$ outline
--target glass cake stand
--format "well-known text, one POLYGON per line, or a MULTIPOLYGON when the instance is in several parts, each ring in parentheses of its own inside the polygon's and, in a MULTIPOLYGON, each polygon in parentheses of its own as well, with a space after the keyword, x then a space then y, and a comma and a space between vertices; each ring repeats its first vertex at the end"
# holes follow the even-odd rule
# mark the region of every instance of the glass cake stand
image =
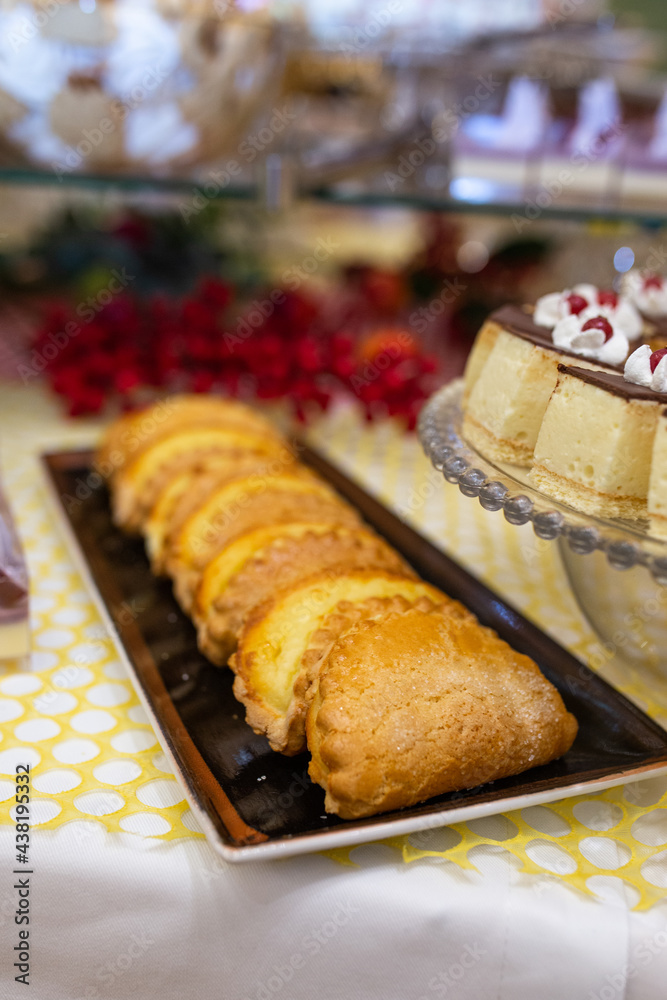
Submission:
POLYGON ((425 453, 448 482, 456 484, 465 496, 476 498, 486 511, 501 511, 511 525, 531 524, 538 538, 557 542, 575 598, 604 645, 601 663, 614 659, 663 674, 667 673, 667 540, 652 536, 648 520, 627 520, 586 515, 549 497, 530 483, 529 470, 489 461, 465 441, 462 434, 462 378, 444 387, 431 397, 421 412, 418 431, 425 453))

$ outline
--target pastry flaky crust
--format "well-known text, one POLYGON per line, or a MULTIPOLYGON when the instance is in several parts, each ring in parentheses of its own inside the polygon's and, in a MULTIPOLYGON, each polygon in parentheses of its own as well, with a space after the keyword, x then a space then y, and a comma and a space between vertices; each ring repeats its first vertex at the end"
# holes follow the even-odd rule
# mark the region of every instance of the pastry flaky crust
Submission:
POLYGON ((320 664, 329 646, 358 619, 371 619, 391 609, 404 609, 424 599, 430 605, 446 606, 465 617, 470 615, 462 606, 423 581, 380 570, 361 570, 341 572, 335 568, 324 574, 318 574, 294 587, 282 591, 250 612, 239 637, 237 651, 228 661, 235 673, 234 694, 246 707, 246 720, 255 731, 266 735, 273 749, 292 755, 306 750, 305 719, 311 688, 320 664))
POLYGON ((334 574, 369 568, 383 569, 409 577, 413 572, 392 548, 370 530, 330 524, 305 525, 302 533, 294 534, 295 523, 282 526, 285 530, 249 556, 207 608, 195 607, 200 649, 216 664, 224 665, 234 650, 239 633, 247 616, 255 607, 269 599, 277 591, 291 588, 316 573, 326 570, 334 574))
POLYGON ((142 452, 159 441, 180 430, 217 426, 280 440, 280 435, 269 421, 250 407, 235 400, 212 396, 183 394, 165 398, 146 407, 123 415, 109 426, 98 448, 96 458, 98 462, 108 468, 111 475, 119 471, 142 452))
POLYGON ((250 455, 231 461, 228 456, 216 456, 174 476, 160 493, 145 524, 144 531, 153 571, 159 573, 167 571, 174 547, 178 545, 179 533, 186 523, 222 487, 239 479, 255 477, 263 481, 268 478, 286 474, 292 477, 313 481, 315 477, 306 467, 299 465, 290 455, 288 461, 255 455, 250 455))
POLYGON ((575 718, 567 712, 559 694, 529 658, 514 651, 492 631, 479 625, 472 616, 454 616, 437 608, 427 610, 412 608, 401 614, 391 613, 376 620, 360 622, 335 643, 320 664, 307 714, 307 738, 312 757, 309 775, 326 790, 325 808, 347 820, 405 807, 448 792, 470 788, 544 764, 566 753, 578 732, 575 718))
POLYGON ((266 459, 270 458, 287 465, 292 457, 286 445, 272 437, 228 428, 229 427, 207 427, 180 429, 143 450, 115 476, 113 494, 113 513, 115 522, 126 531, 141 531, 161 492, 173 477, 189 469, 200 466, 210 459, 227 459, 232 463, 240 463, 249 456, 266 459))
POLYGON ((284 476, 262 482, 255 490, 252 483, 244 487, 244 481, 236 480, 226 486, 224 499, 221 491, 218 495, 220 503, 200 508, 183 526, 166 559, 167 570, 174 582, 174 592, 182 607, 188 612, 192 611, 196 594, 206 567, 215 556, 242 534, 268 523, 288 523, 305 518, 359 526, 361 522, 357 514, 322 483, 312 483, 298 478, 284 476))
MULTIPOLYGON (((98 453, 98 467, 110 483, 115 522, 127 532, 143 532, 154 570, 171 576, 181 606, 193 613, 201 649, 218 665, 228 660, 235 673, 234 693, 245 708, 247 722, 276 749, 290 756, 308 748, 312 752, 311 777, 326 789, 326 809, 348 819, 409 805, 447 791, 466 788, 546 762, 568 750, 577 729, 557 693, 528 658, 515 653, 460 604, 418 578, 403 561, 324 480, 296 460, 286 443, 259 414, 240 404, 210 397, 175 397, 113 423, 98 453)), ((491 351, 498 332, 490 328, 482 355, 491 351)))

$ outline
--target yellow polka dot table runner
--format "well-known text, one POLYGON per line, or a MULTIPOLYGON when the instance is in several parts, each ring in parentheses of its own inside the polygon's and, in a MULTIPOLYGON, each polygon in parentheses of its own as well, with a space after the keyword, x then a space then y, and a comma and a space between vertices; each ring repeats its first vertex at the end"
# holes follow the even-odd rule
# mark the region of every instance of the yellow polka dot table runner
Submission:
MULTIPOLYGON (((29 663, 0 664, 0 823, 13 823, 14 775, 16 761, 30 761, 33 774, 32 824, 46 830, 73 820, 102 824, 108 831, 159 840, 202 836, 147 720, 91 598, 72 561, 47 498, 38 461, 40 452, 90 445, 99 433, 99 422, 64 420, 54 401, 38 388, 0 387, 0 453, 4 485, 17 521, 30 569, 33 649, 29 663)), ((554 546, 535 538, 530 527, 510 527, 499 514, 489 514, 442 479, 423 456, 417 439, 392 422, 369 426, 347 407, 326 415, 309 431, 310 443, 328 456, 585 662, 600 664, 607 679, 663 725, 667 726, 667 680, 661 685, 600 655, 601 646, 577 609, 554 546)), ((475 853, 484 847, 506 852, 542 894, 561 881, 591 896, 621 895, 629 905, 644 909, 667 894, 667 778, 657 778, 567 800, 387 841, 406 862, 433 856, 464 869, 475 869, 475 853)), ((350 863, 348 850, 328 852, 346 865, 350 863)))

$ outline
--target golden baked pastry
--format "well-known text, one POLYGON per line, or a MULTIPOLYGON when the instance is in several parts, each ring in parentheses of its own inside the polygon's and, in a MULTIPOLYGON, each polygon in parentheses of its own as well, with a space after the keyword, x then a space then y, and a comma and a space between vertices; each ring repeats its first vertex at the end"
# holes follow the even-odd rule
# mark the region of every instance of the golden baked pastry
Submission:
POLYGON ((248 455, 271 456, 289 463, 290 453, 285 445, 270 437, 238 431, 224 427, 196 427, 172 433, 142 451, 115 476, 113 496, 113 510, 115 522, 128 531, 141 529, 161 491, 174 475, 200 464, 211 456, 226 456, 232 461, 239 461, 248 455))
POLYGON ((197 427, 208 428, 217 426, 280 440, 280 436, 273 425, 254 409, 235 400, 200 394, 181 394, 168 397, 139 410, 135 410, 123 415, 110 424, 97 450, 97 462, 105 467, 118 471, 139 454, 160 440, 176 432, 197 427))
POLYGON ((246 707, 246 720, 256 732, 264 733, 273 748, 291 756, 305 749, 305 716, 309 690, 325 650, 357 616, 372 617, 386 610, 388 601, 407 606, 423 598, 430 604, 446 604, 461 607, 429 584, 397 574, 378 570, 358 570, 340 574, 333 572, 318 575, 276 595, 254 609, 248 616, 238 640, 238 650, 228 661, 235 673, 234 694, 246 707))
POLYGON ((282 439, 245 406, 207 397, 178 397, 165 403, 169 412, 160 424, 155 408, 118 419, 109 432, 98 455, 118 472, 110 478, 115 521, 126 530, 143 529, 154 567, 172 575, 176 595, 186 610, 193 609, 201 647, 216 662, 222 662, 239 639, 229 664, 235 672, 234 694, 245 705, 248 724, 268 737, 272 747, 290 756, 306 749, 306 730, 313 758, 310 775, 326 789, 326 808, 348 818, 404 806, 452 789, 467 787, 549 761, 569 748, 577 728, 557 694, 528 658, 515 653, 490 630, 482 628, 463 606, 414 576, 397 553, 363 524, 357 512, 305 466, 298 464, 282 439))
POLYGON ((258 529, 242 536, 220 553, 206 569, 197 596, 193 616, 198 626, 199 647, 215 664, 225 664, 236 645, 236 641, 244 621, 253 608, 270 598, 277 591, 292 587, 316 573, 327 571, 333 574, 359 569, 383 569, 408 576, 412 575, 408 566, 390 546, 370 530, 337 525, 298 522, 258 529))
POLYGON ((298 464, 290 454, 287 461, 250 454, 239 459, 224 455, 203 458, 202 463, 178 473, 166 483, 153 506, 144 526, 145 539, 154 572, 165 572, 171 544, 185 523, 221 486, 236 479, 251 476, 274 476, 287 472, 300 478, 314 480, 314 474, 306 467, 298 464))
POLYGON ((308 746, 312 755, 309 776, 326 790, 325 809, 347 820, 410 806, 437 795, 473 787, 544 764, 566 753, 578 732, 575 718, 566 711, 560 696, 531 659, 514 651, 491 630, 480 626, 472 616, 455 616, 439 610, 412 608, 401 614, 390 613, 375 621, 363 621, 336 642, 320 665, 307 715, 308 746))
POLYGON ((224 485, 185 522, 166 553, 166 567, 174 582, 175 594, 185 610, 190 611, 205 568, 214 557, 240 535, 260 526, 304 519, 359 525, 360 519, 354 510, 348 506, 323 481, 285 473, 274 477, 253 476, 235 480, 224 485))

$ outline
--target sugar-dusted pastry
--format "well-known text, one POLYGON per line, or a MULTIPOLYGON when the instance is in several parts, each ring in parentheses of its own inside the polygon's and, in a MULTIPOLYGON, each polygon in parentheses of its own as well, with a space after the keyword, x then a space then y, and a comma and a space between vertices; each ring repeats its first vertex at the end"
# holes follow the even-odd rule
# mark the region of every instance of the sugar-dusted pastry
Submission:
POLYGON ((429 584, 386 571, 358 570, 343 574, 324 573, 278 593, 249 614, 238 641, 238 649, 229 662, 235 673, 234 693, 246 708, 246 720, 253 729, 266 735, 272 748, 291 756, 305 749, 305 716, 309 692, 320 662, 328 646, 359 617, 372 617, 392 607, 406 607, 422 599, 427 604, 449 604, 467 614, 461 607, 429 584))
POLYGON ((187 519, 169 547, 165 559, 167 571, 174 581, 174 591, 183 608, 190 611, 205 568, 214 557, 240 535, 261 526, 305 519, 319 520, 324 519, 334 523, 359 525, 361 519, 324 481, 287 472, 273 477, 252 476, 236 479, 219 488, 202 507, 187 519))
POLYGON ((530 465, 544 412, 557 381, 559 363, 566 361, 577 364, 581 367, 620 371, 629 351, 628 337, 601 311, 598 315, 588 316, 589 309, 567 316, 551 329, 536 324, 534 317, 519 307, 507 306, 491 315, 493 343, 469 392, 464 408, 463 434, 468 442, 492 460, 526 466, 530 465))
MULTIPOLYGON (((628 379, 621 374, 560 365, 558 383, 545 412, 536 446, 531 478, 538 487, 550 496, 587 513, 633 518, 645 515, 654 438, 660 409, 667 406, 667 395, 628 379)), ((649 347, 642 347, 637 352, 651 355, 649 347)))
POLYGON ((280 435, 272 424, 257 411, 238 401, 217 396, 201 394, 178 394, 157 401, 149 406, 123 415, 111 423, 102 439, 96 455, 98 464, 111 471, 119 471, 141 452, 173 433, 196 427, 209 428, 219 426, 244 432, 264 435, 280 441, 280 435))
POLYGON ((290 453, 286 445, 267 435, 222 426, 195 427, 172 433, 142 451, 115 476, 113 496, 113 509, 115 522, 127 530, 136 530, 142 527, 160 493, 172 477, 189 468, 197 466, 210 457, 226 456, 233 460, 241 461, 251 455, 276 458, 280 463, 289 463, 290 453))
POLYGON ((560 696, 531 659, 514 651, 491 630, 483 627, 471 616, 456 616, 440 610, 415 608, 360 622, 334 644, 321 663, 307 714, 307 739, 312 758, 309 770, 311 778, 325 789, 325 810, 348 820, 410 806, 437 795, 470 788, 544 764, 563 755, 571 747, 578 728, 574 717, 567 712, 560 696))
POLYGON ((653 446, 647 504, 647 511, 650 518, 650 532, 662 538, 667 538, 667 409, 662 409, 659 416, 653 446))
POLYGON ((326 571, 332 575, 358 569, 381 569, 410 576, 411 570, 394 550, 369 529, 322 523, 296 522, 263 527, 242 536, 220 553, 204 572, 192 616, 198 625, 199 648, 216 664, 225 664, 236 645, 238 635, 248 614, 277 591, 292 587, 314 574, 326 571))
POLYGON ((290 454, 286 457, 288 461, 250 454, 239 459, 228 455, 215 455, 202 460, 202 464, 190 467, 170 479, 160 493, 144 525, 144 533, 153 571, 160 573, 166 570, 171 544, 188 518, 194 514, 221 487, 232 480, 252 476, 265 477, 288 473, 311 481, 316 477, 308 468, 297 463, 290 454))

